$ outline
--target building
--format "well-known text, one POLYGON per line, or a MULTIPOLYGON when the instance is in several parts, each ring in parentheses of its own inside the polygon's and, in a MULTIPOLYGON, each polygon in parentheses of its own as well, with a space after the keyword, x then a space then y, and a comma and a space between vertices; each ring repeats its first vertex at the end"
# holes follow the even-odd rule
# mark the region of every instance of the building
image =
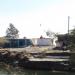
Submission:
POLYGON ((32 45, 32 43, 31 39, 8 39, 7 38, 8 42, 4 44, 4 48, 19 48, 26 47, 32 45))
POLYGON ((39 38, 33 38, 32 41, 33 45, 38 46, 49 46, 53 48, 54 47, 56 47, 56 43, 57 37, 55 38, 45 38, 41 37, 39 38))
POLYGON ((56 42, 56 48, 53 49, 61 49, 62 50, 63 49, 64 50, 65 48, 66 50, 69 43, 69 38, 67 34, 60 34, 62 35, 57 35, 58 39, 56 42))

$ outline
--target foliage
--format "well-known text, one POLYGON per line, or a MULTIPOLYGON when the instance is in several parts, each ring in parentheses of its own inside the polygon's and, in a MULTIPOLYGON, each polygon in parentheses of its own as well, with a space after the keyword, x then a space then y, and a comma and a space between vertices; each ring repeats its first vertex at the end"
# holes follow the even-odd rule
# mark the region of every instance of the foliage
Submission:
POLYGON ((71 30, 68 36, 69 36, 68 39, 68 48, 71 52, 70 59, 71 64, 75 64, 75 28, 71 30))
POLYGON ((0 47, 4 47, 2 46, 6 43, 7 43, 9 42, 5 39, 7 38, 1 37, 0 38, 0 47))
POLYGON ((6 37, 12 39, 17 39, 19 36, 18 31, 19 33, 18 29, 15 28, 13 24, 10 23, 9 27, 6 31, 6 37))
POLYGON ((75 51, 75 27, 74 29, 70 31, 68 39, 68 44, 69 42, 68 47, 71 51, 75 51))

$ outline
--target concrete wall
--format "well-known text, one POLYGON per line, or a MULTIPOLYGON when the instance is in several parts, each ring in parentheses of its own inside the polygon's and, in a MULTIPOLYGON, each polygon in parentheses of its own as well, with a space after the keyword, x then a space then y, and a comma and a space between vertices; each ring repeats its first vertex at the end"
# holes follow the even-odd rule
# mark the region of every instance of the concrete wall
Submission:
POLYGON ((63 45, 63 41, 59 42, 57 42, 56 45, 56 47, 62 47, 63 45))
POLYGON ((53 40, 49 38, 34 38, 33 40, 32 38, 32 42, 34 45, 45 46, 52 46, 53 44, 53 40))
POLYGON ((49 38, 44 38, 40 39, 41 38, 37 39, 37 45, 42 46, 42 45, 45 46, 52 46, 53 44, 53 40, 49 38))

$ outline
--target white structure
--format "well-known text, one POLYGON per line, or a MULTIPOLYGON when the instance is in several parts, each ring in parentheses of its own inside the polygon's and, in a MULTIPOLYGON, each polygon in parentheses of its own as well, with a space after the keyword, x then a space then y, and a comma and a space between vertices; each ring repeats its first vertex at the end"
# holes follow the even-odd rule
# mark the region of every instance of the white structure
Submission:
POLYGON ((40 38, 42 39, 38 38, 37 41, 37 45, 40 46, 52 46, 53 44, 53 40, 49 38, 40 38))
POLYGON ((33 44, 37 46, 51 46, 55 47, 56 45, 56 43, 55 43, 57 39, 57 38, 52 39, 50 38, 33 38, 32 41, 33 44))
MULTIPOLYGON (((37 46, 47 46, 56 47, 56 41, 59 39, 57 38, 55 33, 48 30, 49 31, 44 32, 46 33, 40 33, 42 34, 40 38, 34 38, 32 39, 32 43, 37 46), (45 38, 44 39, 44 37, 45 37, 45 38)), ((41 28, 41 30, 42 30, 42 29, 41 28)))

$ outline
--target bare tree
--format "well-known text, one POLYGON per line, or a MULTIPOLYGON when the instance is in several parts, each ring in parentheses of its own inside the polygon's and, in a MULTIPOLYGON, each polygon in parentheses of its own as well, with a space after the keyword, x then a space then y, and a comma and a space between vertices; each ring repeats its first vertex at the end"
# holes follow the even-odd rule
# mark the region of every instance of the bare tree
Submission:
POLYGON ((18 28, 17 30, 11 22, 9 26, 9 27, 6 31, 6 37, 10 39, 15 39, 19 38, 19 36, 18 31, 19 33, 18 28))
POLYGON ((55 38, 56 36, 57 35, 53 32, 49 30, 47 32, 46 30, 46 35, 50 37, 51 38, 55 38))
POLYGON ((52 44, 56 46, 56 41, 58 38, 57 39, 57 34, 49 30, 47 32, 46 30, 46 35, 51 39, 52 43, 52 44))

